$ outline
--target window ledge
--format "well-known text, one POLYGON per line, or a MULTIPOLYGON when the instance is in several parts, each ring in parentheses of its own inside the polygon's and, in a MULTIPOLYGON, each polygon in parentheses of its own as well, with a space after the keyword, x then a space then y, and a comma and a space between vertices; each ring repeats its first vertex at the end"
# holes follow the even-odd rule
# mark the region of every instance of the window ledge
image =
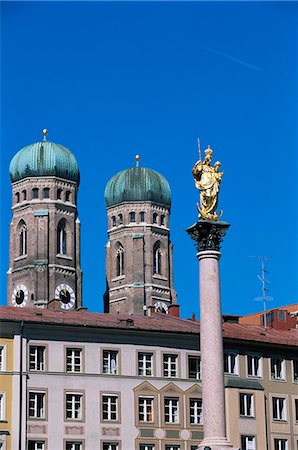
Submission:
POLYGON ((164 276, 160 274, 156 273, 154 273, 153 275, 153 279, 154 278, 162 280, 167 281, 167 277, 164 276))
POLYGON ((285 379, 279 378, 270 378, 270 381, 275 382, 281 382, 285 383, 287 381, 285 379))
POLYGON ((282 423, 288 423, 288 420, 284 419, 277 419, 273 418, 273 422, 282 423))
MULTIPOLYGON (((5 419, 1 419, 0 422, 1 423, 7 423, 9 422, 5 419)), ((1 431, 3 431, 2 429, 1 431)))
POLYGON ((125 279, 125 275, 122 275, 112 278, 111 282, 112 280, 112 282, 117 281, 124 279, 125 279))
POLYGON ((28 255, 26 253, 25 255, 21 255, 14 259, 14 261, 18 261, 21 260, 26 259, 28 255))
POLYGON ((240 419, 244 419, 255 420, 256 419, 255 416, 241 415, 240 414, 240 419))
POLYGON ((72 260, 72 257, 68 255, 64 254, 59 254, 61 253, 55 255, 57 256, 55 257, 63 259, 72 260))

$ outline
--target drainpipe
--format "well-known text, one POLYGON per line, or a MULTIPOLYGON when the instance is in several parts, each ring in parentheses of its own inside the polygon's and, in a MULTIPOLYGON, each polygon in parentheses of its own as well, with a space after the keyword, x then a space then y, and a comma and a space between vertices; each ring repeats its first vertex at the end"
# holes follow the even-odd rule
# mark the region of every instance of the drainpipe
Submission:
POLYGON ((266 449, 269 450, 268 433, 268 425, 267 421, 268 417, 267 408, 267 398, 265 394, 264 396, 264 403, 265 419, 265 428, 266 444, 266 449))
POLYGON ((25 322, 21 321, 20 328, 20 384, 19 405, 19 449, 21 450, 22 448, 22 415, 23 395, 23 339, 23 333, 24 323, 25 322))

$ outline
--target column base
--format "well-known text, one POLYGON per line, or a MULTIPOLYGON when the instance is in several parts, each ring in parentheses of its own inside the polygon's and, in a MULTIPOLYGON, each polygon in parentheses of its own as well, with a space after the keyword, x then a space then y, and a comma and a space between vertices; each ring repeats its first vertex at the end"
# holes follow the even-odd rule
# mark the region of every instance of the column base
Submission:
POLYGON ((211 438, 207 438, 203 439, 199 445, 199 450, 240 450, 239 448, 235 448, 225 437, 209 437, 211 438))

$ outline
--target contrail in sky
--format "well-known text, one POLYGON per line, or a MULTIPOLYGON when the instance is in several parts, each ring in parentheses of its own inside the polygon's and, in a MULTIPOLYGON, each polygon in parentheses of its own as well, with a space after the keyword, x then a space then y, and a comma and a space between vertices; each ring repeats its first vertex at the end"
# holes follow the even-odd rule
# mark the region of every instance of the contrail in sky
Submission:
POLYGON ((200 47, 206 50, 214 53, 226 58, 243 65, 258 71, 262 71, 262 69, 239 59, 231 56, 223 52, 214 49, 182 36, 176 35, 169 33, 168 34, 172 36, 183 40, 200 47))

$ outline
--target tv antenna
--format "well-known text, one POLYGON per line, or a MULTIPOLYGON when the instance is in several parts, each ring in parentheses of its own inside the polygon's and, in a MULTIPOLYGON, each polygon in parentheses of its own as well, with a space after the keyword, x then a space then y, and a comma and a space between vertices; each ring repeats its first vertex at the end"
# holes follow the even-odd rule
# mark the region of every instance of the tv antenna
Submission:
POLYGON ((260 260, 261 262, 261 275, 257 275, 257 278, 261 281, 262 285, 262 296, 255 297, 255 301, 262 301, 263 303, 264 317, 264 326, 266 329, 267 325, 267 319, 266 315, 267 305, 266 307, 267 301, 272 301, 273 297, 267 295, 269 291, 267 287, 268 284, 272 284, 265 278, 265 274, 266 274, 270 273, 265 269, 265 261, 269 260, 272 256, 251 256, 251 258, 256 258, 260 260))

